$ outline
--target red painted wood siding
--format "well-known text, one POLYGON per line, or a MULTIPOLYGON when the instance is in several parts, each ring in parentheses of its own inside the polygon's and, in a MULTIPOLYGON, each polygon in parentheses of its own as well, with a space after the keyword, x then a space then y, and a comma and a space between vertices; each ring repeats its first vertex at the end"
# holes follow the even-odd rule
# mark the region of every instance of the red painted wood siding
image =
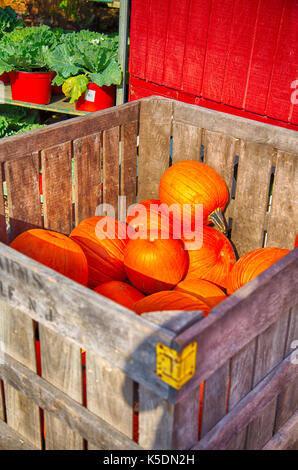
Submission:
POLYGON ((298 106, 291 98, 294 94, 293 82, 298 79, 298 0, 132 0, 129 68, 130 78, 130 100, 150 95, 154 92, 158 94, 245 116, 262 120, 298 130, 298 106))

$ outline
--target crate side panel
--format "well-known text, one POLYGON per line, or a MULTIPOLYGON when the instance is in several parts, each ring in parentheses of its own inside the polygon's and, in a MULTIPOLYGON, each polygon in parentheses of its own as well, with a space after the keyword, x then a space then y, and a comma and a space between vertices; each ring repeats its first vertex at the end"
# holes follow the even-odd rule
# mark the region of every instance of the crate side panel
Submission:
POLYGON ((277 156, 273 187, 271 207, 268 217, 267 242, 267 246, 277 246, 289 249, 293 249, 296 236, 298 232, 298 223, 297 219, 298 207, 298 155, 288 154, 278 151, 277 156))
POLYGON ((137 145, 138 129, 138 122, 134 122, 121 127, 121 195, 126 197, 126 213, 123 215, 123 208, 121 208, 120 220, 125 221, 129 206, 136 203, 137 187, 137 169, 138 149, 137 145))
MULTIPOLYGON (((119 164, 119 147, 120 129, 118 126, 103 132, 103 204, 109 204, 111 207, 111 211, 115 213, 111 216, 118 218, 118 206, 120 190, 120 177, 119 173, 120 169, 119 164)), ((110 215, 108 211, 106 215, 110 215)))
MULTIPOLYGON (((34 327, 34 323, 31 318, 23 314, 19 310, 9 306, 5 302, 0 301, 0 339, 5 352, 34 372, 37 370, 35 347, 34 327)), ((40 411, 38 406, 16 389, 4 381, 4 386, 6 413, 7 423, 12 429, 20 434, 34 446, 41 449, 41 440, 40 411)))
POLYGON ((4 180, 4 168, 2 164, 0 162, 0 242, 4 243, 8 243, 7 225, 6 220, 7 216, 6 215, 7 200, 4 194, 4 186, 3 188, 4 180))
POLYGON ((96 209, 101 201, 101 134, 94 134, 92 135, 77 139, 73 142, 74 162, 74 174, 75 196, 75 224, 77 225, 84 220, 95 215, 96 209))
POLYGON ((172 163, 185 160, 194 160, 199 161, 201 157, 202 131, 199 127, 173 122, 173 142, 172 163))
POLYGON ((71 231, 73 227, 72 204, 72 161, 71 163, 72 154, 71 141, 64 144, 41 151, 42 167, 43 195, 44 223, 45 229, 53 230, 68 235, 71 231))
POLYGON ((138 187, 138 203, 148 199, 158 199, 159 188, 159 184, 161 177, 165 170, 169 167, 170 151, 171 123, 172 109, 172 103, 167 101, 153 100, 142 102, 140 116, 139 162, 138 187))
MULTIPOLYGON (((110 424, 116 429, 131 439, 133 436, 133 381, 118 369, 114 368, 105 360, 87 352, 86 355, 86 372, 87 394, 87 406, 89 410, 110 424)), ((88 449, 101 449, 89 443, 88 449)))
MULTIPOLYGON (((41 367, 42 377, 59 389, 78 402, 82 404, 82 373, 81 350, 78 346, 72 344, 67 341, 60 335, 39 324, 41 360, 41 367)), ((52 416, 49 412, 44 412, 45 428, 45 446, 47 450, 74 450, 83 449, 83 438, 76 433, 58 419, 52 416)))

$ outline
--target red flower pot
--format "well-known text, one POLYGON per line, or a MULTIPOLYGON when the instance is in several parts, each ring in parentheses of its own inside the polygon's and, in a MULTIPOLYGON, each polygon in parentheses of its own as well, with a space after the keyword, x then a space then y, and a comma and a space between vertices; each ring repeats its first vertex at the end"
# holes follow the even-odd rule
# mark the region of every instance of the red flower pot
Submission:
POLYGON ((101 87, 93 83, 89 83, 88 87, 88 91, 81 96, 76 103, 76 110, 83 111, 93 112, 105 109, 114 106, 115 98, 115 93, 116 89, 114 85, 108 86, 110 87, 105 86, 101 87))
POLYGON ((49 104, 51 97, 51 82, 56 73, 50 72, 29 72, 15 71, 9 73, 11 85, 12 97, 13 100, 39 104, 49 104))
POLYGON ((9 74, 7 73, 2 73, 4 74, 0 75, 0 82, 2 81, 4 83, 9 83, 10 79, 9 78, 9 74))

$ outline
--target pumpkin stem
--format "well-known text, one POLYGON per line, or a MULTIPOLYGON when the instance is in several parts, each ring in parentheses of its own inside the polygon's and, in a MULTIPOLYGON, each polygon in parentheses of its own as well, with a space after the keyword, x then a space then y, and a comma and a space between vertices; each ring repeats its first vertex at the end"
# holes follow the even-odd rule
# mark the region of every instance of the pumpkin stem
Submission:
POLYGON ((227 227, 226 222, 224 216, 222 212, 218 207, 216 210, 211 213, 208 217, 208 220, 213 223, 218 230, 224 234, 227 235, 227 227))

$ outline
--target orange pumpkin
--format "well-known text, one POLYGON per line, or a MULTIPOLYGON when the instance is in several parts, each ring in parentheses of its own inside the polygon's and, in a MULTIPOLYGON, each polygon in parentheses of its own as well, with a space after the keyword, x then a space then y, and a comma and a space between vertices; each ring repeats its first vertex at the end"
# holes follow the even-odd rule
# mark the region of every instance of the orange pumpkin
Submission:
POLYGON ((290 250, 272 247, 263 248, 257 249, 243 255, 236 263, 233 267, 227 279, 227 294, 231 294, 264 271, 277 261, 289 253, 290 250))
POLYGON ((161 291, 145 297, 137 302, 132 308, 138 315, 148 312, 159 311, 181 310, 190 311, 203 311, 204 315, 207 316, 210 310, 210 306, 205 302, 191 295, 185 293, 174 291, 168 290, 170 291, 161 291))
POLYGON ((130 240, 126 247, 124 255, 124 263, 127 275, 131 283, 140 291, 149 294, 163 290, 171 289, 183 278, 187 270, 188 264, 188 255, 181 240, 152 239, 142 239, 130 240))
POLYGON ((112 281, 99 285, 94 291, 116 302, 125 307, 130 308, 140 299, 144 298, 144 295, 134 287, 124 282, 120 281, 112 281))
MULTIPOLYGON (((178 204, 181 210, 183 205, 189 204, 190 208, 185 208, 183 213, 191 218, 191 228, 194 229, 195 205, 203 205, 203 222, 205 226, 214 223, 221 231, 225 232, 226 228, 222 212, 225 208, 229 199, 229 194, 227 186, 222 177, 213 169, 208 165, 204 163, 196 161, 185 160, 176 163, 164 172, 160 182, 159 191, 159 200, 169 206, 173 204, 178 204)), ((174 214, 179 217, 178 210, 173 210, 174 214)))
POLYGON ((101 217, 92 217, 81 222, 70 234, 71 239, 80 245, 86 256, 89 270, 88 286, 94 288, 103 283, 113 280, 118 280, 122 281, 126 279, 126 275, 123 261, 124 257, 124 250, 128 241, 127 236, 127 225, 112 218, 103 216, 101 217))
POLYGON ((10 246, 16 250, 37 261, 43 264, 81 284, 86 285, 88 277, 88 267, 86 258, 84 253, 80 246, 68 237, 60 233, 42 229, 32 229, 17 236, 10 246))
POLYGON ((233 266, 236 261, 235 253, 231 244, 224 234, 213 228, 204 225, 203 232, 202 248, 188 251, 189 259, 189 267, 185 278, 186 280, 203 279, 207 280, 224 288, 226 287, 227 277, 233 266))
POLYGON ((177 291, 186 293, 203 300, 212 308, 219 304, 221 302, 227 297, 223 290, 215 284, 203 279, 189 279, 181 282, 176 286, 174 290, 177 291))
POLYGON ((150 234, 160 238, 171 238, 172 230, 172 223, 171 216, 165 212, 159 200, 155 199, 149 199, 151 200, 146 200, 137 204, 129 211, 125 222, 138 234, 138 238, 145 238, 150 237, 150 234), (168 233, 169 237, 165 237, 168 233))

